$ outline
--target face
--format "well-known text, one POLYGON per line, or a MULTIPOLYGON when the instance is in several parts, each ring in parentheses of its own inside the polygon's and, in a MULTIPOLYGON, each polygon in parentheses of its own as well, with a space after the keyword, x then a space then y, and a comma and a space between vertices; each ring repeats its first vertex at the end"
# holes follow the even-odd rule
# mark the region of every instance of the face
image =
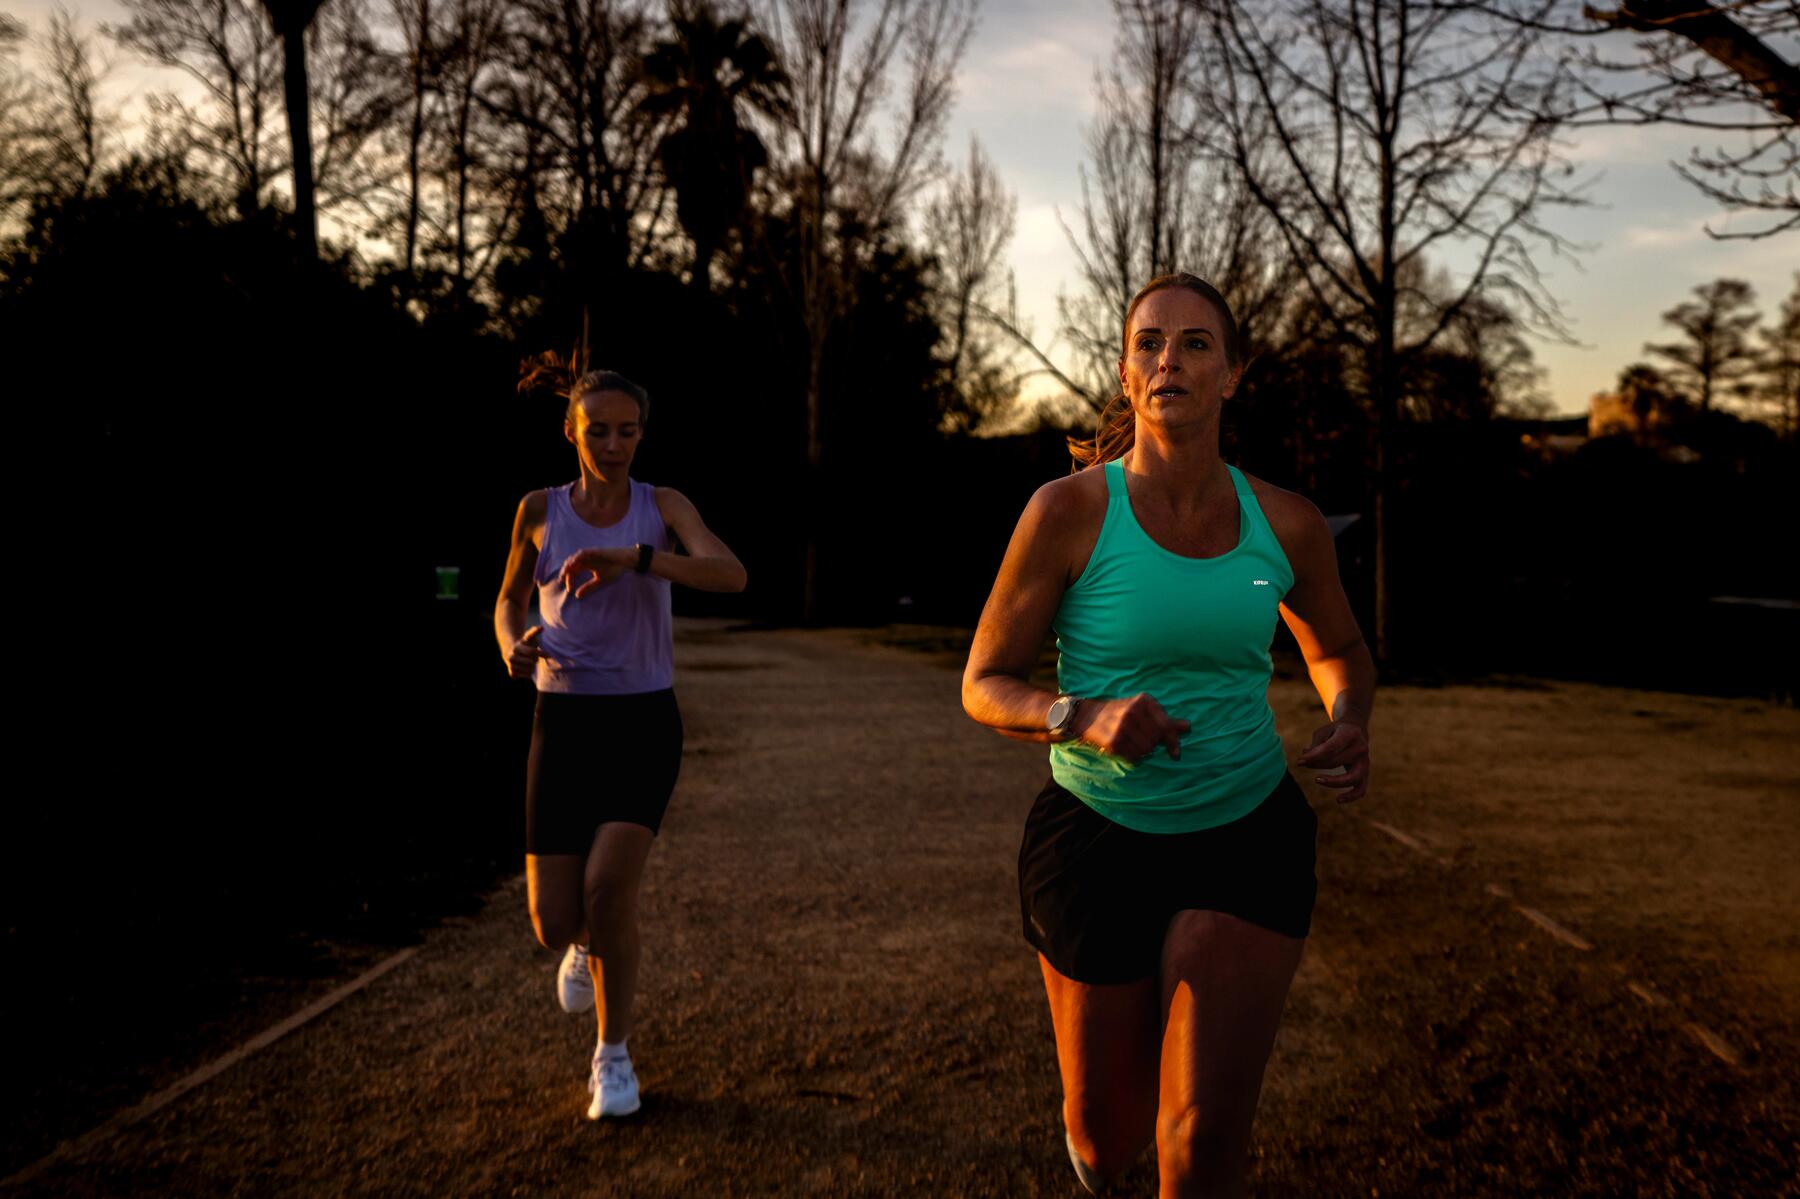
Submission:
POLYGON ((1185 425, 1216 418, 1223 401, 1234 393, 1242 370, 1227 362, 1224 319, 1212 302, 1185 288, 1166 287, 1147 295, 1130 316, 1128 338, 1119 365, 1119 381, 1137 416, 1168 426, 1185 425))
POLYGON ((632 397, 620 391, 598 391, 585 394, 575 408, 572 420, 565 422, 565 435, 576 447, 584 470, 602 479, 608 479, 628 471, 641 439, 642 423, 638 405, 632 397))

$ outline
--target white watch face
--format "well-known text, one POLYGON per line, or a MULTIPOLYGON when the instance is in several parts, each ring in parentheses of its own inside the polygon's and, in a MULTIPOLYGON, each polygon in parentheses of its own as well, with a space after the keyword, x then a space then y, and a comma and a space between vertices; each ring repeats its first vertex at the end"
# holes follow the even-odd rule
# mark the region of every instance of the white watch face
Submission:
POLYGON ((1047 728, 1053 731, 1057 730, 1067 723, 1076 702, 1072 697, 1064 696, 1058 698, 1052 705, 1047 714, 1047 728))

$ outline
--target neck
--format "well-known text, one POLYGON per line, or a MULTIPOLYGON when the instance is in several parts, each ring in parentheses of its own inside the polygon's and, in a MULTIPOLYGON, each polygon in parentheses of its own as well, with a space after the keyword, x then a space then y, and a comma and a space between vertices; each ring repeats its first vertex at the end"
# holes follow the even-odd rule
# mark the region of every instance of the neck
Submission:
POLYGON ((1218 449, 1218 424, 1216 418, 1199 425, 1172 430, 1139 418, 1132 448, 1123 458, 1124 468, 1144 480, 1148 487, 1163 495, 1169 503, 1183 507, 1197 506, 1223 488, 1230 488, 1229 473, 1218 449))
POLYGON ((629 474, 623 469, 606 478, 592 473, 583 465, 580 478, 572 490, 572 500, 577 504, 595 511, 605 511, 622 502, 629 492, 629 474))

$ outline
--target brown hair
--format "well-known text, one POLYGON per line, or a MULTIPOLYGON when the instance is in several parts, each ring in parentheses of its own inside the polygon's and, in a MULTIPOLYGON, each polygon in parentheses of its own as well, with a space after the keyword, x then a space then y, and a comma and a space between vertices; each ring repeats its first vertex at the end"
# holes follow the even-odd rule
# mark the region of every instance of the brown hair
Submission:
MULTIPOLYGON (((1102 408, 1097 418, 1095 434, 1091 439, 1068 438, 1068 448, 1077 470, 1119 459, 1130 450, 1135 440, 1135 415, 1129 399, 1122 391, 1113 396, 1102 408)), ((1242 365, 1243 353, 1240 332, 1228 302, 1213 285, 1190 273, 1176 272, 1151 278, 1130 300, 1124 314, 1122 346, 1128 345, 1132 315, 1143 300, 1153 292, 1171 288, 1185 289, 1211 303, 1220 314, 1223 326, 1223 343, 1228 363, 1234 367, 1242 365)))
POLYGON ((518 390, 522 393, 534 392, 547 386, 566 399, 565 420, 573 422, 577 406, 583 396, 600 391, 618 391, 632 398, 638 407, 640 424, 647 422, 650 399, 648 392, 640 385, 615 371, 586 369, 585 355, 579 346, 565 359, 552 350, 522 361, 518 390))

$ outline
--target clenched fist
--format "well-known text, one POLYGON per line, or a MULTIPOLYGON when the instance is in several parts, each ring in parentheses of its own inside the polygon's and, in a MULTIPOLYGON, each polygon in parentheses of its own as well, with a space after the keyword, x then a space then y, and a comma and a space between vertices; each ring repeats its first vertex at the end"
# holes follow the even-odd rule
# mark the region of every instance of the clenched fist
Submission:
POLYGON ((554 663, 542 649, 540 641, 543 630, 542 625, 533 625, 513 644, 506 657, 509 676, 516 679, 525 679, 534 677, 536 665, 540 659, 554 663))
POLYGON ((1144 692, 1127 699, 1105 701, 1083 699, 1072 729, 1073 737, 1089 743, 1110 754, 1136 761, 1148 755, 1160 744, 1166 746, 1172 759, 1180 759, 1180 737, 1191 729, 1190 722, 1170 717, 1155 699, 1144 692))

